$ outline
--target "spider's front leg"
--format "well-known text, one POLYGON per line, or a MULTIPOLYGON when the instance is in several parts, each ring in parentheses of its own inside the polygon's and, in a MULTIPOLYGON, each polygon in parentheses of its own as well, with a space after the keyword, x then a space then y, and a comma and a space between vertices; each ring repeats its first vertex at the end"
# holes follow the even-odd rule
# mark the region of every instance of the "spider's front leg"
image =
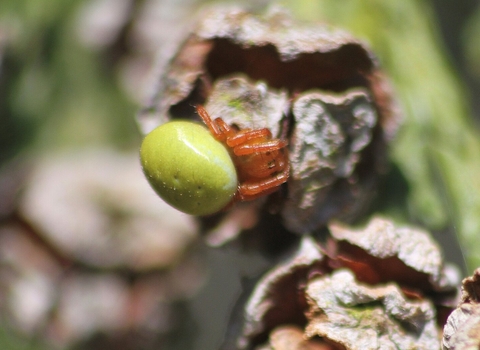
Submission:
POLYGON ((196 106, 197 113, 201 118, 202 120, 207 126, 214 137, 218 140, 223 142, 230 138, 236 134, 236 132, 233 128, 223 121, 223 119, 219 118, 212 120, 210 116, 206 110, 201 104, 196 106))

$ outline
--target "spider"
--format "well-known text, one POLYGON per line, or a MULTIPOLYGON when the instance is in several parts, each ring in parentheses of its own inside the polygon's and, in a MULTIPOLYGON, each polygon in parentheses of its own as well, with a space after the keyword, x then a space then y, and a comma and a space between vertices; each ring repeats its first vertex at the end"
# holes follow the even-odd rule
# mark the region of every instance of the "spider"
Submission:
POLYGON ((288 160, 287 147, 288 143, 286 140, 273 138, 269 128, 239 130, 229 125, 220 117, 212 119, 206 110, 202 105, 197 105, 196 108, 198 114, 209 129, 214 138, 223 143, 229 151, 231 157, 237 172, 238 182, 238 188, 234 195, 232 202, 239 201, 248 201, 274 192, 278 190, 280 186, 288 180, 290 167, 288 160))
POLYGON ((221 118, 211 119, 203 106, 197 106, 196 110, 208 128, 190 121, 172 121, 162 124, 152 131, 144 138, 140 151, 141 164, 147 180, 160 197, 175 208, 191 215, 210 215, 229 208, 237 201, 245 201, 254 199, 276 191, 289 178, 289 166, 286 148, 287 141, 273 138, 268 128, 238 130, 224 122, 221 118))

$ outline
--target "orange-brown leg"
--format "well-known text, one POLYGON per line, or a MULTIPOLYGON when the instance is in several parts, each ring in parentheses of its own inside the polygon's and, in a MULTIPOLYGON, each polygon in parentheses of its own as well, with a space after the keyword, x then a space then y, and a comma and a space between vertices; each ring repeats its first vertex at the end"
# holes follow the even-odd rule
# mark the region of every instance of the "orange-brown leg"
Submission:
POLYGON ((232 136, 227 138, 226 142, 230 147, 234 147, 253 140, 257 139, 266 140, 270 140, 272 136, 270 130, 266 128, 258 129, 253 130, 249 129, 242 130, 232 136))
POLYGON ((279 189, 279 186, 286 182, 289 176, 289 166, 287 166, 282 172, 276 175, 261 181, 256 182, 252 183, 247 182, 240 185, 236 195, 238 198, 238 200, 246 201, 255 199, 262 196, 272 193, 279 189))
POLYGON ((251 181, 258 181, 272 176, 272 174, 283 172, 283 171, 287 165, 288 159, 288 149, 282 149, 282 150, 260 153, 256 154, 242 162, 242 157, 237 157, 238 161, 238 170, 240 182, 251 181))
POLYGON ((206 124, 210 131, 217 140, 224 141, 226 137, 226 136, 219 125, 213 121, 208 113, 202 105, 197 105, 196 108, 198 114, 201 118, 204 123, 206 124))
POLYGON ((258 143, 248 143, 237 146, 233 149, 235 155, 240 156, 247 155, 255 153, 262 153, 270 151, 275 151, 285 147, 289 144, 286 140, 277 139, 273 139, 275 140, 271 140, 258 143))
POLYGON ((228 139, 236 135, 237 131, 232 127, 225 122, 222 118, 219 117, 215 119, 214 122, 222 131, 225 136, 225 139, 228 146, 228 139))

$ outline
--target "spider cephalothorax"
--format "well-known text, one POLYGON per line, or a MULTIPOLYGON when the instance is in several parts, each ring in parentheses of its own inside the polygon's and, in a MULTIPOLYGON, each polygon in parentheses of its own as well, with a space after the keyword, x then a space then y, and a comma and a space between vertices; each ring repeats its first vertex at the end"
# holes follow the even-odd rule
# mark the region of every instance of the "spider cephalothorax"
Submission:
POLYGON ((286 140, 272 138, 272 134, 268 128, 238 130, 224 122, 222 118, 217 118, 212 120, 208 113, 202 105, 196 106, 197 112, 207 126, 214 137, 221 142, 228 148, 237 172, 238 180, 238 189, 233 200, 238 200, 242 201, 249 200, 271 193, 277 190, 279 186, 287 181, 289 176, 289 166, 288 157, 286 149, 287 144, 286 140))

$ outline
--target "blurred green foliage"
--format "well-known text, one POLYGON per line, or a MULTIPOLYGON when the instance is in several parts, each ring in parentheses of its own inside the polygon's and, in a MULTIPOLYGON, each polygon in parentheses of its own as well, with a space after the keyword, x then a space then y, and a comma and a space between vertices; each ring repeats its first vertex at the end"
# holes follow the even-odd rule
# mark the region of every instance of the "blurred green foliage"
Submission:
POLYGON ((14 332, 9 330, 5 328, 0 328, 0 349, 9 350, 45 350, 50 349, 45 345, 40 344, 40 342, 33 339, 27 339, 14 332))
MULTIPOLYGON (((298 18, 309 20, 321 20, 347 29, 370 44, 393 82, 405 119, 397 137, 392 146, 392 159, 407 181, 405 206, 398 202, 381 210, 400 221, 421 223, 430 229, 441 229, 451 225, 458 234, 465 253, 469 270, 480 266, 480 201, 480 136, 473 123, 467 104, 467 93, 465 87, 459 82, 448 60, 438 36, 437 28, 429 2, 414 0, 391 1, 373 0, 321 0, 313 2, 306 0, 284 0, 283 4, 291 9, 298 18)), ((390 182, 392 195, 397 191, 395 182, 390 182)))
POLYGON ((93 146, 101 144, 112 144, 122 147, 129 147, 139 142, 139 138, 133 118, 136 108, 119 87, 115 77, 115 62, 111 63, 108 47, 95 51, 82 45, 77 38, 78 10, 83 1, 77 0, 66 1, 62 0, 1 0, 0 5, 0 30, 5 38, 0 76, 0 91, 3 98, 0 103, 0 113, 3 125, 0 131, 0 162, 11 157, 27 146, 33 146, 38 150, 75 146, 93 146))
MULTIPOLYGON (((93 147, 103 145, 124 148, 139 147, 140 137, 133 117, 138 107, 123 92, 116 79, 116 62, 112 62, 108 47, 93 50, 82 45, 77 36, 78 11, 84 0, 0 0, 0 171, 4 163, 25 152, 31 155, 72 147, 93 147)), ((11 350, 41 350, 51 348, 43 345, 35 339, 27 339, 9 329, 0 329, 0 349, 11 350)))
POLYGON ((480 6, 478 6, 476 11, 471 15, 464 27, 462 42, 464 48, 466 59, 467 68, 476 79, 480 81, 480 6))

